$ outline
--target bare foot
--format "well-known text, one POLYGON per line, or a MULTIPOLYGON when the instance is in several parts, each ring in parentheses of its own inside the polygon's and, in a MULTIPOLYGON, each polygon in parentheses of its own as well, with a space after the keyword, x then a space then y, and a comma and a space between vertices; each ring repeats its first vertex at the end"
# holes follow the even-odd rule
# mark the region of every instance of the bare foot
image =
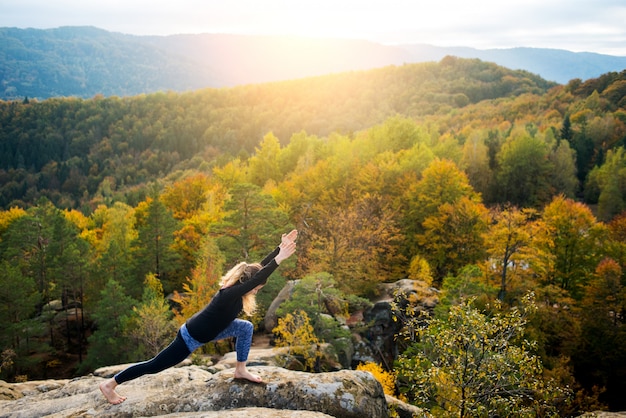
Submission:
POLYGON ((101 391, 107 399, 109 403, 114 404, 119 404, 125 401, 126 397, 120 395, 114 390, 117 385, 114 379, 109 379, 109 380, 100 384, 99 387, 101 391))
POLYGON ((237 379, 243 379, 248 380, 254 383, 261 383, 262 381, 261 377, 257 375, 250 373, 245 369, 243 370, 235 370, 234 374, 234 378, 237 379))

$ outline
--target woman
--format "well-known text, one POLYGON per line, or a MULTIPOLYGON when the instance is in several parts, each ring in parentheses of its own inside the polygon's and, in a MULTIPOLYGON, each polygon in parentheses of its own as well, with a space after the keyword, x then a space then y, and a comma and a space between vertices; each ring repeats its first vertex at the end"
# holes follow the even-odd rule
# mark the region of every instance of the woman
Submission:
POLYGON ((253 323, 236 318, 242 310, 250 316, 256 308, 256 294, 263 287, 271 273, 277 268, 279 264, 295 252, 296 246, 297 231, 293 230, 288 234, 283 234, 280 245, 260 263, 248 264, 244 262, 237 265, 223 276, 220 289, 207 306, 187 320, 179 330, 174 341, 151 360, 130 366, 110 379, 100 384, 100 389, 108 401, 113 404, 118 404, 127 399, 114 391, 118 385, 146 374, 154 374, 180 363, 196 349, 206 343, 230 337, 236 337, 236 345, 237 359, 234 377, 258 383, 262 381, 260 377, 249 372, 246 368, 247 359, 251 345, 253 332, 253 323))

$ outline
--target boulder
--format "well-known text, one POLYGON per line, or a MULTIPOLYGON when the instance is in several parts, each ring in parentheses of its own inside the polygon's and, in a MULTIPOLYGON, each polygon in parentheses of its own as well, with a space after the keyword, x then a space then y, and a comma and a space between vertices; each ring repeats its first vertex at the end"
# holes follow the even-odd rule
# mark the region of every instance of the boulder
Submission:
POLYGON ((272 333, 274 328, 276 328, 278 324, 278 318, 276 312, 282 303, 287 300, 292 296, 294 289, 298 282, 298 280, 289 280, 283 288, 272 302, 265 315, 264 320, 264 327, 267 333, 272 333))
POLYGON ((389 395, 386 395, 386 400, 390 411, 390 415, 399 418, 432 418, 432 416, 429 412, 422 409, 399 400, 389 395))
POLYGON ((243 380, 234 379, 232 368, 213 374, 200 367, 193 365, 171 368, 155 375, 147 375, 119 386, 117 391, 128 399, 120 405, 109 405, 97 387, 106 379, 94 375, 69 380, 55 389, 53 385, 39 385, 42 389, 36 393, 24 394, 18 399, 0 401, 0 417, 15 418, 40 416, 69 417, 135 417, 139 416, 198 417, 245 417, 350 417, 388 417, 387 402, 381 386, 371 374, 361 371, 343 370, 336 372, 314 374, 287 370, 277 367, 249 367, 250 371, 261 375, 265 383, 256 384, 243 380))
POLYGON ((18 399, 24 396, 21 391, 18 390, 15 386, 4 381, 0 379, 0 401, 7 400, 13 400, 18 399))

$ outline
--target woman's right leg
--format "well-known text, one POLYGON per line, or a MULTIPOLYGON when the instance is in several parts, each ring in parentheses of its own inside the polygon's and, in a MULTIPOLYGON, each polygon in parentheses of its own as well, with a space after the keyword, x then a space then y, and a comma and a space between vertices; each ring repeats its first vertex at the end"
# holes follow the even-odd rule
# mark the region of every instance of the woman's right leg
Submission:
POLYGON ((115 380, 119 384, 132 380, 146 374, 154 374, 173 366, 184 360, 191 354, 179 331, 173 342, 150 360, 132 365, 114 376, 115 380))
POLYGON ((159 372, 175 365, 179 363, 189 356, 190 352, 179 331, 174 341, 151 360, 133 365, 127 368, 110 379, 100 385, 100 389, 109 402, 113 404, 118 404, 124 401, 126 397, 120 396, 115 390, 118 384, 132 380, 145 374, 151 374, 159 372))

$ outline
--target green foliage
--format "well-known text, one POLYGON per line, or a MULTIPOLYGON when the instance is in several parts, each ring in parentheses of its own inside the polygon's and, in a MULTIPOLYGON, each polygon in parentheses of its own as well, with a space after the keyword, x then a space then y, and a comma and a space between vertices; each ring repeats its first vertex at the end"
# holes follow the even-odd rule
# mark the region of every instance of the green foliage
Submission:
POLYGON ((339 289, 333 276, 327 273, 308 274, 297 282, 290 298, 281 304, 277 311, 278 317, 284 317, 294 312, 304 312, 310 320, 315 334, 320 341, 340 344, 340 338, 351 338, 350 332, 343 328, 336 318, 345 318, 350 314, 350 309, 357 310, 372 305, 369 301, 354 295, 347 295, 339 289))
POLYGON ((20 267, 4 259, 0 263, 0 347, 2 351, 2 356, 0 368, 0 376, 8 380, 15 375, 27 374, 32 361, 29 357, 31 351, 45 349, 38 346, 36 338, 41 336, 41 324, 31 319, 35 309, 36 303, 40 301, 40 295, 37 291, 34 281, 31 277, 23 274, 20 267))
POLYGON ((91 370, 103 366, 120 364, 136 360, 132 355, 132 351, 128 349, 133 341, 127 337, 127 330, 128 319, 137 303, 134 299, 126 295, 125 289, 121 287, 118 283, 111 279, 103 290, 92 315, 95 323, 96 329, 89 339, 90 344, 86 360, 80 367, 84 370, 91 370))
POLYGON ((203 241, 200 254, 191 275, 182 286, 183 294, 175 290, 172 298, 172 302, 178 305, 175 311, 176 318, 180 325, 210 302, 211 298, 219 288, 219 283, 222 276, 224 262, 224 258, 217 245, 213 239, 206 237, 203 241))
POLYGON ((616 396, 626 390, 626 375, 622 366, 626 360, 626 353, 622 350, 616 350, 615 347, 622 347, 626 342, 626 325, 623 316, 618 313, 626 311, 626 288, 624 281, 623 270, 619 264, 611 259, 604 259, 599 264, 585 290, 585 295, 581 304, 581 313, 580 324, 581 328, 580 343, 573 354, 574 360, 578 367, 577 372, 580 377, 596 386, 606 388, 609 399, 616 396), (606 318, 602 322, 597 318, 606 318))
POLYGON ((411 402, 428 409, 436 416, 448 417, 509 416, 559 416, 552 404, 557 397, 569 396, 566 390, 556 388, 542 379, 542 367, 540 359, 532 354, 533 343, 524 339, 523 334, 528 315, 536 308, 531 297, 521 308, 489 317, 472 307, 470 301, 451 307, 447 320, 433 319, 419 335, 419 341, 411 346, 397 360, 396 367, 400 389, 411 402))
POLYGON ((260 187, 264 186, 268 180, 276 182, 282 180, 278 160, 280 152, 280 144, 278 139, 272 134, 267 134, 263 139, 259 148, 255 148, 255 155, 249 159, 249 171, 248 175, 251 183, 255 184, 260 187))
POLYGON ((211 233, 218 238, 218 243, 226 258, 226 264, 232 265, 239 261, 255 262, 266 255, 267 250, 276 244, 276 237, 289 228, 289 222, 286 215, 277 205, 272 196, 266 194, 257 186, 247 183, 235 184, 230 191, 230 198, 226 203, 224 207, 226 214, 221 222, 215 223, 211 229, 211 233))
POLYGON ((503 145, 498 161, 501 168, 497 178, 497 186, 499 193, 506 201, 516 206, 527 207, 539 207, 547 202, 551 196, 549 177, 553 172, 553 166, 547 157, 549 151, 545 142, 539 138, 522 135, 516 138, 512 138, 503 145))
MULTIPOLYGON (((81 100, 76 98, 0 102, 0 207, 12 209, 0 213, 0 264, 6 267, 0 280, 17 295, 5 294, 0 340, 7 359, 2 373, 44 378, 45 365, 67 354, 81 358, 85 332, 94 329, 82 369, 148 356, 169 340, 166 310, 162 296, 142 296, 146 274, 157 273, 166 294, 174 291, 180 322, 209 302, 224 267, 240 260, 257 261, 277 244, 279 236, 293 225, 300 231, 297 256, 286 261, 258 297, 263 309, 289 278, 301 279, 279 315, 305 311, 318 340, 333 343, 339 356, 351 335, 341 321, 350 314, 367 308, 377 296, 378 284, 408 277, 428 279, 441 291, 435 318, 442 321, 454 307, 475 295, 474 307, 484 310, 500 289, 501 302, 514 305, 531 288, 542 303, 529 331, 537 342, 535 353, 560 381, 592 399, 604 385, 607 404, 619 409, 622 358, 614 351, 622 342, 620 297, 598 278, 597 267, 609 256, 623 272, 626 261, 622 168, 626 118, 621 97, 624 73, 557 87, 524 73, 513 72, 482 62, 449 57, 439 62, 228 89, 81 100), (75 305, 76 330, 53 323, 54 318, 66 318, 75 305), (153 347, 132 354, 137 340, 151 340, 153 347), (150 336, 128 333, 148 330, 148 323, 155 326, 150 336), (598 334, 613 344, 592 341, 598 334)), ((426 320, 417 299, 410 302, 413 337, 394 341, 389 351, 419 343, 418 332, 426 320)))
POLYGON ((435 308, 435 316, 440 319, 444 320, 452 307, 466 303, 471 300, 472 306, 483 311, 495 299, 496 289, 483 279, 483 273, 479 267, 475 265, 467 265, 459 272, 457 276, 448 276, 443 280, 439 302, 435 308))
POLYGON ((123 321, 123 326, 125 334, 129 336, 132 342, 130 346, 134 348, 133 357, 138 358, 149 358, 153 357, 161 351, 164 347, 170 343, 176 332, 176 327, 173 321, 171 321, 172 313, 164 297, 162 284, 154 274, 150 274, 146 276, 143 295, 140 303, 132 309, 132 313, 129 312, 127 319, 123 321))
POLYGON ((135 277, 142 277, 153 272, 163 284, 164 289, 168 293, 180 287, 184 277, 179 270, 177 264, 179 260, 179 254, 174 251, 173 246, 174 240, 173 233, 177 227, 177 223, 172 214, 159 199, 148 199, 140 210, 136 211, 137 221, 137 239, 133 246, 133 251, 135 258, 135 277))
POLYGON ((307 316, 315 321, 322 314, 327 314, 335 316, 346 316, 348 313, 348 304, 344 294, 337 288, 337 284, 333 277, 328 273, 309 274, 298 281, 295 286, 292 295, 287 301, 283 302, 277 311, 277 316, 284 316, 290 312, 301 311, 305 312, 307 316))
POLYGON ((588 189, 597 189, 598 193, 598 215, 600 219, 608 221, 626 209, 626 152, 624 147, 614 149, 608 151, 605 164, 593 168, 589 174, 588 181, 588 189))
MULTIPOLYGON (((535 241, 534 246, 540 250, 540 262, 544 267, 545 273, 540 274, 540 278, 544 283, 559 286, 568 291, 571 296, 579 300, 582 295, 581 289, 587 284, 595 266, 601 259, 603 252, 603 239, 606 235, 606 226, 598 222, 589 208, 581 203, 560 196, 553 199, 544 209, 540 219, 539 232, 534 236, 535 241)), ((536 267, 535 272, 539 274, 541 267, 536 267)))
POLYGON ((92 228, 84 232, 94 249, 94 261, 92 266, 93 274, 90 280, 86 284, 85 290, 86 298, 95 300, 99 299, 99 293, 111 278, 134 295, 140 294, 137 284, 140 280, 136 279, 133 273, 133 260, 134 256, 131 250, 133 241, 137 238, 135 209, 121 202, 117 202, 110 207, 100 206, 91 214, 90 218, 94 224, 92 228))
MULTIPOLYGON (((276 83, 223 90, 206 90, 181 94, 159 93, 126 98, 97 96, 88 100, 70 98, 28 102, 0 102, 0 170, 4 170, 0 198, 0 207, 7 208, 13 203, 33 204, 39 196, 46 196, 60 208, 81 208, 92 200, 121 200, 133 205, 145 198, 144 184, 166 175, 184 165, 197 169, 205 162, 213 166, 215 154, 233 156, 242 151, 247 155, 253 152, 260 139, 270 132, 283 140, 304 131, 320 137, 336 132, 359 132, 398 114, 410 119, 435 114, 447 115, 462 89, 473 104, 488 98, 519 95, 525 91, 544 92, 552 85, 539 78, 477 61, 448 60, 439 64, 420 64, 276 83)), ((402 147, 422 136, 413 127, 401 120, 388 130, 392 148, 402 147)), ((319 149, 309 149, 310 158, 317 158, 319 149)))

